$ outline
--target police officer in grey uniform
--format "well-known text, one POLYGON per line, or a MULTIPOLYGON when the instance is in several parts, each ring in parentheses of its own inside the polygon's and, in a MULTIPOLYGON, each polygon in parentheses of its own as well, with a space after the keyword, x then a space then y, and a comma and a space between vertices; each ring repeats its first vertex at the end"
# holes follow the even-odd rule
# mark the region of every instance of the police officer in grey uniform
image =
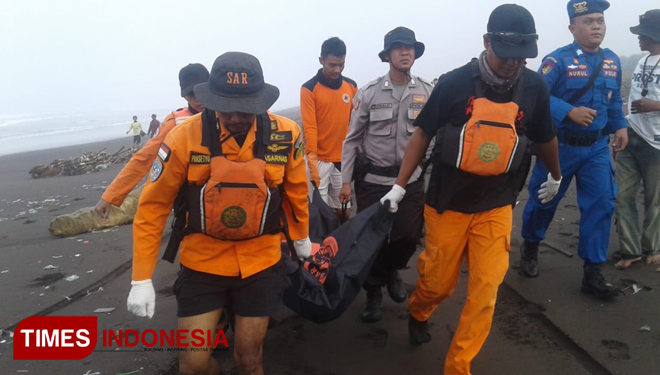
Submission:
MULTIPOLYGON (((365 155, 369 162, 365 169, 367 173, 363 180, 355 181, 358 213, 377 202, 393 188, 406 147, 414 131, 413 122, 425 104, 433 88, 432 83, 412 75, 409 71, 417 58, 421 57, 425 49, 424 44, 416 40, 414 32, 404 27, 397 27, 384 36, 384 49, 379 54, 381 61, 390 63, 389 73, 369 83, 360 89, 354 98, 348 136, 343 145, 342 162, 342 188, 339 200, 346 204, 350 199, 352 191, 351 187, 359 146, 363 149, 365 155)), ((390 210, 397 213, 390 235, 389 241, 380 252, 364 286, 367 291, 367 303, 362 316, 364 322, 373 322, 380 320, 382 313, 382 286, 386 285, 390 296, 397 304, 406 300, 406 290, 398 271, 405 267, 420 240, 423 224, 424 191, 421 168, 417 168, 408 185, 403 200, 397 205, 393 205, 390 210)))

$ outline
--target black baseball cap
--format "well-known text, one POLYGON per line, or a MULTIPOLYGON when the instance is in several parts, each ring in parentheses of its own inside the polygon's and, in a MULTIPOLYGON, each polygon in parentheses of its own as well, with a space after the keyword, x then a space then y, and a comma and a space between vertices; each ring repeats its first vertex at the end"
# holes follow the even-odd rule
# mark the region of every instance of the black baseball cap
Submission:
POLYGON ((491 13, 487 27, 488 32, 493 50, 497 56, 504 59, 513 58, 534 58, 538 56, 538 50, 537 43, 538 37, 536 31, 534 18, 526 8, 515 4, 505 4, 498 7, 491 13))
POLYGON ((193 63, 186 66, 181 69, 179 73, 179 79, 181 91, 181 96, 184 97, 192 93, 195 86, 200 83, 208 81, 209 77, 209 72, 207 68, 201 64, 197 63, 193 63))
POLYGON ((197 84, 194 89, 195 96, 206 108, 221 112, 240 112, 250 114, 261 114, 268 110, 279 98, 279 89, 272 85, 265 83, 262 68, 258 59, 252 55, 240 52, 228 52, 215 59, 208 82, 197 84))

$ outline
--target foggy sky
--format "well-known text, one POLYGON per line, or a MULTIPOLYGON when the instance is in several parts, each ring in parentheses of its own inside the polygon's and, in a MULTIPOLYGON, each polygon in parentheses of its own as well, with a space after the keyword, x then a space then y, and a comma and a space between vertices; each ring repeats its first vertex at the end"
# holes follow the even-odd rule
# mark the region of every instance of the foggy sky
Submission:
MULTIPOLYGON (((336 35, 346 42, 348 50, 344 75, 353 78, 361 86, 387 72, 388 66, 380 61, 376 54, 383 48, 383 35, 396 26, 409 26, 426 46, 426 53, 413 66, 413 74, 431 79, 465 63, 483 49, 482 39, 490 12, 504 1, 498 0, 442 0, 374 1, 346 0, 306 1, 193 1, 115 0, 106 2, 61 0, 55 1, 6 1, 0 3, 0 115, 57 112, 71 113, 109 110, 169 108, 183 107, 184 101, 179 95, 178 70, 187 63, 200 62, 210 69, 215 58, 226 51, 241 51, 253 54, 260 59, 267 81, 279 87, 282 94, 273 109, 283 109, 299 105, 299 87, 317 72, 321 42, 336 35)), ((640 53, 636 36, 628 28, 638 24, 638 16, 647 10, 660 7, 658 0, 613 0, 611 8, 605 13, 608 29, 604 45, 620 55, 640 53)), ((518 4, 526 7, 535 17, 538 32, 540 57, 572 41, 567 25, 566 0, 519 0, 518 4)), ((539 59, 529 60, 528 67, 537 70, 539 59)))

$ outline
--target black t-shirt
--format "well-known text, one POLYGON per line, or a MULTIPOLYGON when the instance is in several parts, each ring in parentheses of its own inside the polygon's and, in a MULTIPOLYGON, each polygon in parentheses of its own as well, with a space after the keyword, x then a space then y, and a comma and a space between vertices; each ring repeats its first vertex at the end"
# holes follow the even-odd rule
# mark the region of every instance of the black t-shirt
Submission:
MULTIPOLYGON (((475 213, 485 211, 515 203, 516 197, 522 188, 529 170, 531 156, 527 156, 517 171, 497 176, 480 176, 467 173, 450 166, 434 164, 431 184, 436 184, 437 189, 429 189, 426 202, 441 212, 447 209, 465 213, 475 213)), ((468 64, 441 76, 426 104, 414 123, 432 137, 436 135, 438 129, 450 123, 454 126, 463 126, 471 117, 466 111, 475 93, 475 88, 471 64, 468 64)), ((532 141, 538 143, 550 142, 556 134, 550 111, 549 94, 544 80, 537 73, 525 68, 523 81, 524 91, 522 102, 518 104, 523 114, 518 131, 519 135, 524 135, 532 141)), ((496 94, 487 84, 482 82, 485 91, 484 96, 489 100, 499 103, 505 103, 513 100, 513 89, 503 94, 496 94)))

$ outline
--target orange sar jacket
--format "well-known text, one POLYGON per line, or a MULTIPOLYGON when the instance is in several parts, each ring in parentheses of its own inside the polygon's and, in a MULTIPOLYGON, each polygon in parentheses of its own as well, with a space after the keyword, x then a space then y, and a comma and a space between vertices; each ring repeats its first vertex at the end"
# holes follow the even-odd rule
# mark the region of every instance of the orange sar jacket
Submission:
POLYGON ((189 118, 192 114, 188 107, 178 109, 167 116, 161 125, 156 131, 155 136, 147 142, 143 148, 137 152, 123 168, 103 194, 102 199, 116 206, 120 206, 131 191, 142 179, 150 170, 160 147, 167 134, 177 125, 189 118))
POLYGON ((353 98, 357 91, 357 85, 353 80, 342 76, 335 82, 329 82, 320 69, 316 76, 305 83, 301 89, 300 100, 301 114, 305 137, 305 153, 317 153, 318 160, 326 162, 340 162, 342 157, 342 147, 348 131, 353 98))
MULTIPOLYGON (((202 116, 198 113, 171 131, 161 147, 148 181, 141 195, 137 213, 134 219, 133 280, 137 281, 151 278, 158 260, 161 237, 176 196, 181 187, 186 181, 190 184, 204 185, 210 176, 210 150, 202 144, 202 116)), ((182 265, 197 271, 225 276, 239 276, 246 278, 276 264, 281 258, 281 234, 265 235, 244 241, 229 241, 217 239, 200 233, 192 233, 185 236, 180 246, 179 259, 182 265)), ((308 185, 304 160, 302 156, 304 144, 300 129, 296 123, 284 117, 269 114, 271 121, 271 130, 284 134, 290 145, 286 155, 286 164, 266 164, 265 179, 269 187, 282 186, 284 191, 282 204, 292 240, 308 238, 308 185)), ((256 119, 246 137, 243 146, 239 147, 234 138, 229 138, 222 146, 223 156, 232 161, 248 161, 254 158, 253 150, 256 136, 256 119)), ((230 134, 221 124, 220 130, 222 140, 230 134)))

